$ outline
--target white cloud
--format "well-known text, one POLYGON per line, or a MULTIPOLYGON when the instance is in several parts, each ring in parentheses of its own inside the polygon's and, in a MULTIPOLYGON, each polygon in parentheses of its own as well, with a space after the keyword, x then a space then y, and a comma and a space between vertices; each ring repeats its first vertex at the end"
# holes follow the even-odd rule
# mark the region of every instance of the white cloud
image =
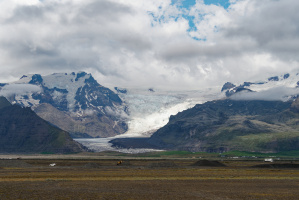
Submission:
POLYGON ((127 119, 125 120, 129 119, 129 117, 124 111, 119 109, 118 111, 118 109, 114 109, 111 107, 106 107, 104 108, 107 114, 118 118, 121 119, 127 119))
POLYGON ((30 84, 8 84, 10 85, 5 85, 0 91, 0 96, 3 96, 7 98, 11 97, 13 95, 27 95, 31 93, 38 92, 42 91, 41 90, 41 88, 39 86, 30 84))
POLYGON ((94 74, 96 78, 102 85, 128 87, 138 86, 147 87, 163 87, 175 89, 198 89, 209 86, 222 84, 227 81, 236 82, 247 81, 264 78, 274 71, 280 74, 299 69, 298 59, 299 47, 299 15, 297 11, 299 1, 293 0, 234 0, 228 9, 215 5, 206 5, 200 0, 189 10, 171 4, 171 0, 133 0, 129 1, 121 0, 74 0, 62 1, 44 0, 14 1, 0 1, 0 7, 4 8, 0 14, 0 82, 5 82, 16 79, 24 74, 33 73, 47 74, 57 72, 64 72, 85 70, 94 74), (189 31, 189 22, 184 16, 193 17, 196 30, 189 31), (196 40, 191 37, 205 40, 196 40))
POLYGON ((289 100, 290 97, 295 96, 299 94, 299 88, 298 88, 278 87, 267 90, 258 92, 251 92, 245 91, 239 92, 235 94, 230 97, 233 100, 256 100, 275 101, 284 101, 289 100))

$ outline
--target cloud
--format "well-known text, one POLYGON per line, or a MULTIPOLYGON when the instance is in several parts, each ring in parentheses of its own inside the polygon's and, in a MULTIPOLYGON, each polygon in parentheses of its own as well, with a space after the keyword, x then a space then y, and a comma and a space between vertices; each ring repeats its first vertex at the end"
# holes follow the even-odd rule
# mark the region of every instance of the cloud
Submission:
POLYGON ((106 107, 104 108, 106 113, 111 116, 119 118, 125 120, 129 119, 129 117, 123 110, 119 109, 114 109, 110 107, 106 107))
POLYGON ((294 96, 299 95, 299 88, 298 88, 278 87, 267 90, 258 92, 251 92, 243 91, 235 94, 230 97, 233 100, 256 100, 275 101, 284 101, 289 100, 290 97, 294 96))
POLYGON ((93 74, 102 85, 108 86, 131 87, 154 87, 174 89, 200 89, 204 87, 219 86, 228 81, 235 82, 253 81, 277 74, 298 70, 299 62, 299 23, 299 15, 296 9, 299 5, 297 0, 232 0, 223 7, 220 3, 206 5, 203 0, 199 0, 187 6, 181 5, 182 1, 160 0, 134 0, 130 1, 120 0, 68 0, 64 1, 54 0, 48 0, 40 1, 36 0, 22 1, 13 0, 0 2, 1 11, 0 16, 0 82, 13 81, 25 74, 32 73, 48 74, 56 72, 86 71, 93 74))
POLYGON ((30 84, 8 84, 10 85, 5 85, 0 91, 0 96, 3 96, 8 98, 14 95, 26 95, 31 93, 40 92, 41 90, 42 89, 38 86, 30 84))
MULTIPOLYGON (((246 0, 244 3, 247 7, 242 14, 236 15, 239 16, 230 22, 233 22, 231 26, 224 27, 224 35, 229 39, 243 39, 253 41, 256 45, 254 49, 255 50, 259 48, 261 51, 268 52, 281 59, 287 60, 291 59, 299 60, 293 56, 298 55, 299 48, 298 45, 299 24, 295 22, 299 19, 299 13, 295 11, 299 5, 299 1, 287 0, 279 0, 275 1, 271 0, 266 0, 262 2, 256 1, 257 0, 251 1, 246 0)), ((235 14, 240 5, 235 4, 232 8, 235 14)))

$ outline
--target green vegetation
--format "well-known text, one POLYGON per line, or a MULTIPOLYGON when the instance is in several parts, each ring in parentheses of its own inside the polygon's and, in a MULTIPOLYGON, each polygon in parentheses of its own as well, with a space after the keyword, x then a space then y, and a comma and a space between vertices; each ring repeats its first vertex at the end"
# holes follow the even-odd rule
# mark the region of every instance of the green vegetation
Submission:
POLYGON ((274 150, 278 152, 280 151, 293 150, 297 150, 297 143, 299 139, 299 132, 282 132, 284 133, 278 132, 280 133, 271 133, 255 134, 251 134, 243 136, 238 136, 234 138, 231 142, 234 144, 239 144, 237 145, 248 151, 261 151, 261 152, 266 149, 270 149, 274 150))
POLYGON ((137 156, 146 157, 189 157, 198 156, 199 153, 194 153, 187 151, 159 151, 157 152, 150 152, 141 154, 137 154, 137 156))
POLYGON ((118 152, 110 151, 95 153, 90 153, 92 154, 96 154, 100 156, 113 157, 120 157, 127 158, 125 157, 144 158, 160 158, 164 159, 173 158, 182 158, 180 159, 194 158, 199 159, 197 158, 212 159, 219 159, 219 157, 223 157, 220 159, 225 159, 225 158, 229 159, 233 157, 237 157, 246 159, 250 158, 251 159, 259 159, 263 158, 274 157, 284 159, 299 159, 299 150, 296 150, 292 151, 285 151, 277 153, 263 153, 259 152, 239 151, 231 151, 223 153, 214 153, 200 152, 178 151, 159 151, 143 153, 135 154, 120 153, 118 152))
POLYGON ((237 151, 231 151, 223 153, 221 155, 229 157, 235 157, 233 156, 242 157, 261 157, 259 158, 272 157, 289 158, 294 158, 299 159, 299 150, 296 150, 292 151, 287 151, 276 153, 265 153, 255 152, 237 151))
POLYGON ((133 156, 142 157, 151 157, 172 158, 215 158, 223 156, 228 157, 250 157, 254 158, 255 157, 262 158, 271 157, 290 158, 294 158, 299 159, 299 150, 296 150, 292 151, 287 151, 276 153, 266 153, 256 152, 236 151, 231 151, 223 153, 215 153, 199 152, 179 151, 172 151, 152 152, 140 154, 136 154, 133 156))

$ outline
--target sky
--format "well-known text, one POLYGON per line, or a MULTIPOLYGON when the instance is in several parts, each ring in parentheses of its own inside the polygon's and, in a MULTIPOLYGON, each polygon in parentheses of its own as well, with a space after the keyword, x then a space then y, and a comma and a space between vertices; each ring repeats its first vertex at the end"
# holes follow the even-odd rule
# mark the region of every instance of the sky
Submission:
POLYGON ((15 81, 25 74, 38 74, 47 75, 52 73, 85 71, 92 74, 99 83, 105 86, 157 88, 176 90, 198 90, 209 87, 220 86, 226 82, 241 83, 245 81, 252 81, 263 80, 271 76, 283 74, 289 72, 299 72, 299 0, 293 0, 128 0, 28 0, 24 1, 14 0, 0 0, 0 83, 15 81))

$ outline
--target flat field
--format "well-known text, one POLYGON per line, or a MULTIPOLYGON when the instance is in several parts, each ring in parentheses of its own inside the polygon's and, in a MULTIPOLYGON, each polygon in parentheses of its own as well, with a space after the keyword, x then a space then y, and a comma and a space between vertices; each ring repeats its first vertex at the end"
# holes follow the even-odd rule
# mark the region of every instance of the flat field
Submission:
POLYGON ((117 165, 118 159, 39 159, 0 159, 0 199, 87 199, 170 199, 208 199, 212 200, 223 199, 278 199, 297 200, 299 196, 299 169, 295 167, 299 162, 282 161, 266 168, 251 167, 262 164, 268 164, 261 161, 233 161, 227 160, 221 162, 196 159, 123 159, 122 165, 117 165), (48 165, 52 163, 57 163, 53 168, 48 165), (221 167, 221 163, 225 165, 221 167))

